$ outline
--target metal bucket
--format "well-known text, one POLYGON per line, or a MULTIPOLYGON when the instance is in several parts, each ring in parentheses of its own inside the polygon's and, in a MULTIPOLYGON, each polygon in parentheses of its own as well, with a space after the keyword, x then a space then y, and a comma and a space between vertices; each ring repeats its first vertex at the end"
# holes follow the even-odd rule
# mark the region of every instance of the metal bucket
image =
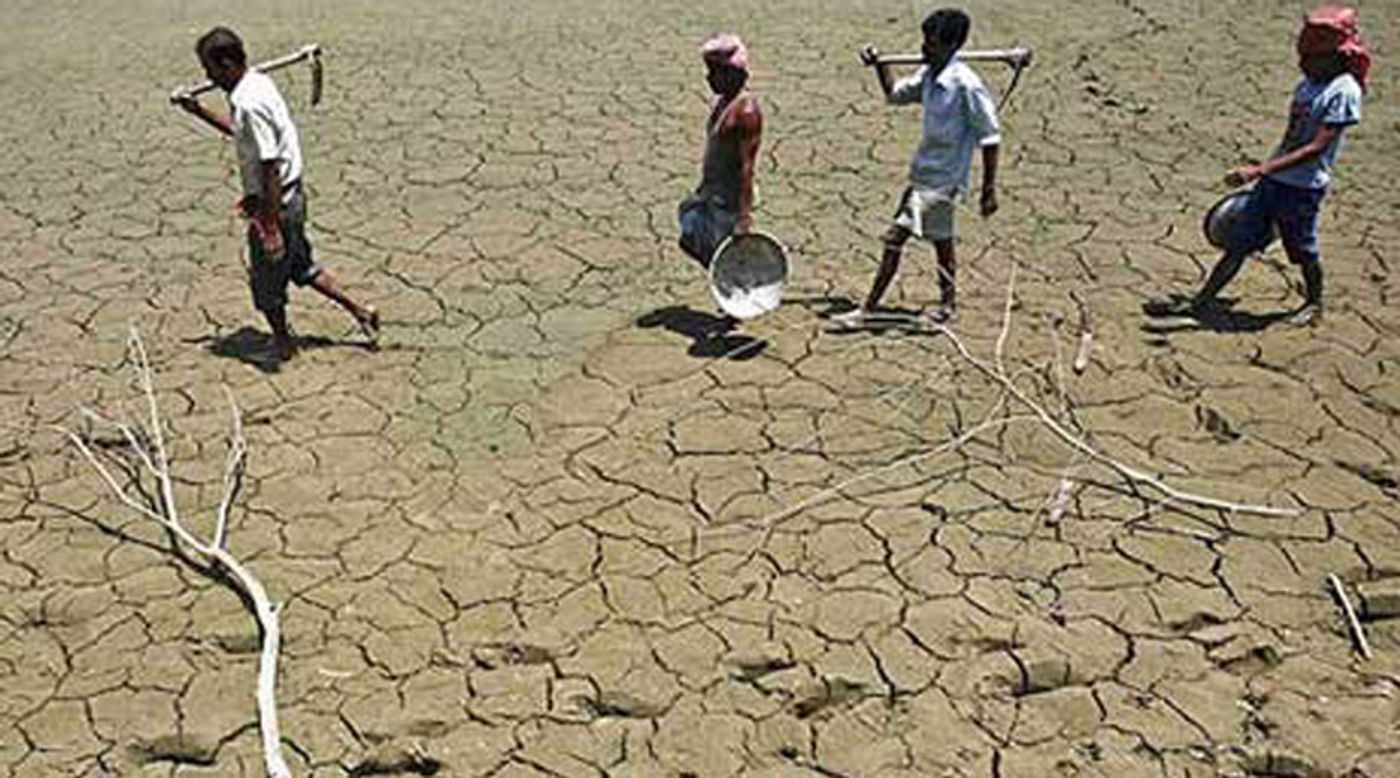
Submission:
POLYGON ((1251 187, 1237 190, 1227 195, 1215 203, 1204 217, 1202 226, 1205 237, 1212 246, 1225 251, 1242 251, 1251 252, 1264 250, 1278 237, 1277 226, 1270 221, 1267 233, 1262 240, 1255 239, 1251 240, 1251 236, 1241 235, 1240 225, 1246 208, 1253 191, 1251 187), (1247 241, 1258 245, 1246 245, 1247 241))
POLYGON ((781 301, 781 294, 788 272, 786 249, 772 236, 758 231, 739 236, 730 236, 723 241, 715 252, 709 270, 711 292, 719 307, 726 313, 738 319, 750 319, 777 308, 781 301))

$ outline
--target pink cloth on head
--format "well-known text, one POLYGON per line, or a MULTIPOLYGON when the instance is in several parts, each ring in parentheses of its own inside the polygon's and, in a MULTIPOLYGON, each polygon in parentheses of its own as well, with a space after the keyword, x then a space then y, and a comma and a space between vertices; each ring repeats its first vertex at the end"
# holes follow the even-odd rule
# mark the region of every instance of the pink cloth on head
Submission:
POLYGON ((708 64, 719 66, 729 66, 744 70, 748 70, 749 62, 747 49, 739 37, 729 33, 723 33, 714 36, 704 42, 700 49, 702 59, 708 64))
POLYGON ((1299 37, 1299 54, 1326 54, 1336 51, 1342 55, 1347 71, 1353 75, 1364 90, 1371 61, 1369 52, 1360 38, 1356 9, 1347 7, 1323 6, 1311 12, 1307 17, 1299 37))

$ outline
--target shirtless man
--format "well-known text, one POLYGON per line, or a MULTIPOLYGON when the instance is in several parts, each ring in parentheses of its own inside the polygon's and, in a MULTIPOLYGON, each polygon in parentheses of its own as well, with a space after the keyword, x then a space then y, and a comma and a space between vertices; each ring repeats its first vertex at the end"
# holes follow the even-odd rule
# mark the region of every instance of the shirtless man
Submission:
POLYGON ((684 200, 679 207, 680 247, 707 269, 716 250, 728 236, 748 234, 752 226, 753 173, 762 130, 762 115, 757 97, 747 89, 749 63, 747 49, 737 35, 721 34, 708 39, 699 50, 708 70, 707 82, 717 97, 705 126, 705 144, 701 183, 694 194, 684 200))

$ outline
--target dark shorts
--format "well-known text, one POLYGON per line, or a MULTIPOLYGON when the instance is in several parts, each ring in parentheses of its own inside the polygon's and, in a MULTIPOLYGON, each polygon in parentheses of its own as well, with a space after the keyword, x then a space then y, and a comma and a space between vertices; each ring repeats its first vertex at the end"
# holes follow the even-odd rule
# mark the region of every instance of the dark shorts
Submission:
POLYGON ((679 246, 704 266, 708 268, 715 252, 721 243, 733 233, 737 222, 736 214, 705 199, 692 196, 681 203, 678 212, 680 233, 679 246))
POLYGON ((1241 213, 1237 229, 1241 246, 1247 246, 1249 251, 1261 250, 1269 239, 1269 224, 1275 224, 1290 259, 1296 262, 1314 260, 1319 258, 1318 225, 1319 209, 1326 190, 1294 187, 1266 177, 1259 180, 1241 213))
POLYGON ((281 230, 286 251, 282 260, 270 261, 265 255, 260 241, 255 238, 250 230, 248 238, 249 256, 249 279, 255 307, 260 311, 275 311, 284 309, 288 303, 287 290, 289 281, 303 287, 312 282, 322 269, 314 260, 311 246, 305 234, 306 195, 299 186, 289 201, 283 205, 281 216, 281 230))

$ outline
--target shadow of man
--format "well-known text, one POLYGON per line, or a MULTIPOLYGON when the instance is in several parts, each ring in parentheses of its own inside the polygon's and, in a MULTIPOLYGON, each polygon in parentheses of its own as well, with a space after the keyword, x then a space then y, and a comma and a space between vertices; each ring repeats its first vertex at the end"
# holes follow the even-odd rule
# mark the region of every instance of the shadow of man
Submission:
MULTIPOLYGON (((278 357, 270 335, 246 325, 231 333, 203 338, 206 349, 213 355, 237 360, 254 367, 263 373, 278 373, 284 361, 278 357)), ((332 347, 359 345, 320 336, 293 336, 298 351, 332 347)))
POLYGON ((857 309, 856 303, 847 296, 822 296, 794 299, 794 303, 815 311, 818 318, 825 323, 827 332, 838 336, 859 333, 891 333, 902 334, 920 331, 921 310, 894 306, 882 306, 873 310, 859 321, 854 323, 837 324, 838 315, 857 309))
POLYGON ((693 341, 687 351, 690 356, 700 358, 725 358, 736 361, 751 359, 767 348, 767 341, 743 334, 733 333, 740 321, 730 316, 719 316, 681 306, 668 306, 650 312, 637 318, 635 323, 642 328, 660 327, 689 338, 693 341))
POLYGON ((1184 314, 1163 314, 1150 309, 1147 305, 1142 306, 1147 319, 1142 326, 1143 331, 1155 334, 1192 331, 1209 331, 1225 333, 1258 332, 1289 318, 1293 311, 1287 310, 1258 313, 1234 309, 1237 299, 1221 298, 1212 303, 1184 314))

